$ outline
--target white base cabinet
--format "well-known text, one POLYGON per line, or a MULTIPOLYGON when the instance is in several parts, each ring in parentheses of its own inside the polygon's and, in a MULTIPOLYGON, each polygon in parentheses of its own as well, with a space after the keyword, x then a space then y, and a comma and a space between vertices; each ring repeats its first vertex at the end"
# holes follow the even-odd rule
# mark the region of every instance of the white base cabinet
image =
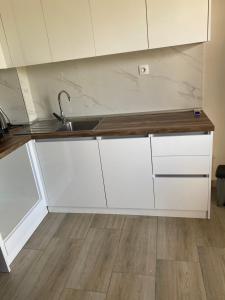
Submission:
POLYGON ((151 157, 150 138, 141 138, 103 139, 99 141, 102 165, 107 201, 107 207, 112 208, 139 209, 150 209, 154 208, 154 198, 153 189, 152 170, 151 157))
POLYGON ((99 207, 106 207, 106 203, 101 166, 99 152, 98 144, 97 140, 70 140, 41 141, 37 142, 36 145, 38 155, 42 171, 48 199, 47 205, 51 207, 90 207, 94 208, 99 207))
POLYGON ((46 205, 46 198, 38 163, 34 147, 34 142, 31 141, 25 145, 24 145, 0 160, 0 272, 5 272, 10 271, 10 265, 30 237, 39 225, 48 212, 46 205))

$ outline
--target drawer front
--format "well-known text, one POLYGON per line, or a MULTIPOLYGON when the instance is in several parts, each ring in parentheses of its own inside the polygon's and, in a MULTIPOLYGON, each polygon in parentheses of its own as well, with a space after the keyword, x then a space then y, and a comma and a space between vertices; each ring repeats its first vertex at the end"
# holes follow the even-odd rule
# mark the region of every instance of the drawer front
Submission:
POLYGON ((180 210, 199 211, 207 211, 208 205, 208 198, 209 178, 205 177, 192 177, 188 178, 178 177, 157 177, 154 179, 155 197, 155 208, 158 209, 180 210))
POLYGON ((152 156, 172 156, 187 155, 185 156, 194 155, 206 155, 206 156, 210 155, 211 143, 211 136, 207 134, 201 134, 197 135, 191 135, 169 136, 152 136, 152 156))
POLYGON ((153 173, 157 175, 209 175, 210 169, 210 157, 208 156, 160 156, 156 157, 153 157, 153 173))

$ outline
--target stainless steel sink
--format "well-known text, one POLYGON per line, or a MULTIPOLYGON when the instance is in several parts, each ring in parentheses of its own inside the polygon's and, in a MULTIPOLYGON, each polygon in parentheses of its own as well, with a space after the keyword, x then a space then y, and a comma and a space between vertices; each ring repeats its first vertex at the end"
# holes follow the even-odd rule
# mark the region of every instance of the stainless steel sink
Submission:
POLYGON ((63 124, 56 130, 59 131, 75 131, 88 130, 92 130, 98 125, 99 121, 100 120, 85 120, 81 121, 68 121, 64 124, 63 124))

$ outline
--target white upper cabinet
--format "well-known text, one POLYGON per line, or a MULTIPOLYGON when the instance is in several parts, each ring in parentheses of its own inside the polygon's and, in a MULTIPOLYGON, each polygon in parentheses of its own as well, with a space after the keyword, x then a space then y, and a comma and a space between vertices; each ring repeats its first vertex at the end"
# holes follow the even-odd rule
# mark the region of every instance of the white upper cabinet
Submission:
POLYGON ((118 53, 141 50, 148 48, 146 13, 146 5, 145 0, 90 0, 93 23, 96 52, 97 55, 100 55, 118 53))
POLYGON ((42 0, 45 19, 51 48, 54 61, 66 60, 87 57, 95 56, 94 42, 91 18, 89 2, 88 0, 42 0))
POLYGON ((43 63, 50 62, 51 58, 50 51, 47 34, 45 26, 43 13, 41 4, 39 0, 0 0, 0 10, 4 27, 5 32, 7 39, 12 60, 14 66, 22 66, 43 63))
POLYGON ((172 0, 168 1, 162 0, 147 0, 148 29, 149 37, 149 44, 150 48, 157 48, 177 45, 194 43, 199 42, 203 42, 208 40, 208 23, 209 5, 208 0, 172 0))
POLYGON ((120 139, 103 139, 99 142, 105 188, 107 200, 107 204, 109 208, 145 209, 154 209, 153 182, 152 173, 150 138, 122 138, 120 139))
POLYGON ((3 25, 1 19, 0 20, 0 69, 12 67, 12 63, 6 38, 4 31, 3 25))

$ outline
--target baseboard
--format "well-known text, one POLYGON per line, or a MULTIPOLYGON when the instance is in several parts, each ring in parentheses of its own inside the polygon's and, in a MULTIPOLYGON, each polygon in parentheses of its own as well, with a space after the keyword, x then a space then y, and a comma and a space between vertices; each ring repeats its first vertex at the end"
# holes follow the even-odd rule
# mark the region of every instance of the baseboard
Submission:
POLYGON ((64 207, 48 207, 49 212, 62 213, 82 213, 103 214, 113 214, 130 215, 151 216, 175 217, 196 218, 200 218, 204 219, 207 218, 207 212, 205 211, 190 211, 168 210, 155 210, 157 209, 152 210, 146 209, 142 210, 138 209, 122 209, 100 208, 84 208, 64 207))
POLYGON ((25 216, 11 233, 4 240, 4 245, 6 252, 8 265, 9 264, 13 263, 12 262, 21 250, 31 236, 40 224, 48 212, 48 211, 45 205, 44 207, 43 201, 39 201, 25 216))

